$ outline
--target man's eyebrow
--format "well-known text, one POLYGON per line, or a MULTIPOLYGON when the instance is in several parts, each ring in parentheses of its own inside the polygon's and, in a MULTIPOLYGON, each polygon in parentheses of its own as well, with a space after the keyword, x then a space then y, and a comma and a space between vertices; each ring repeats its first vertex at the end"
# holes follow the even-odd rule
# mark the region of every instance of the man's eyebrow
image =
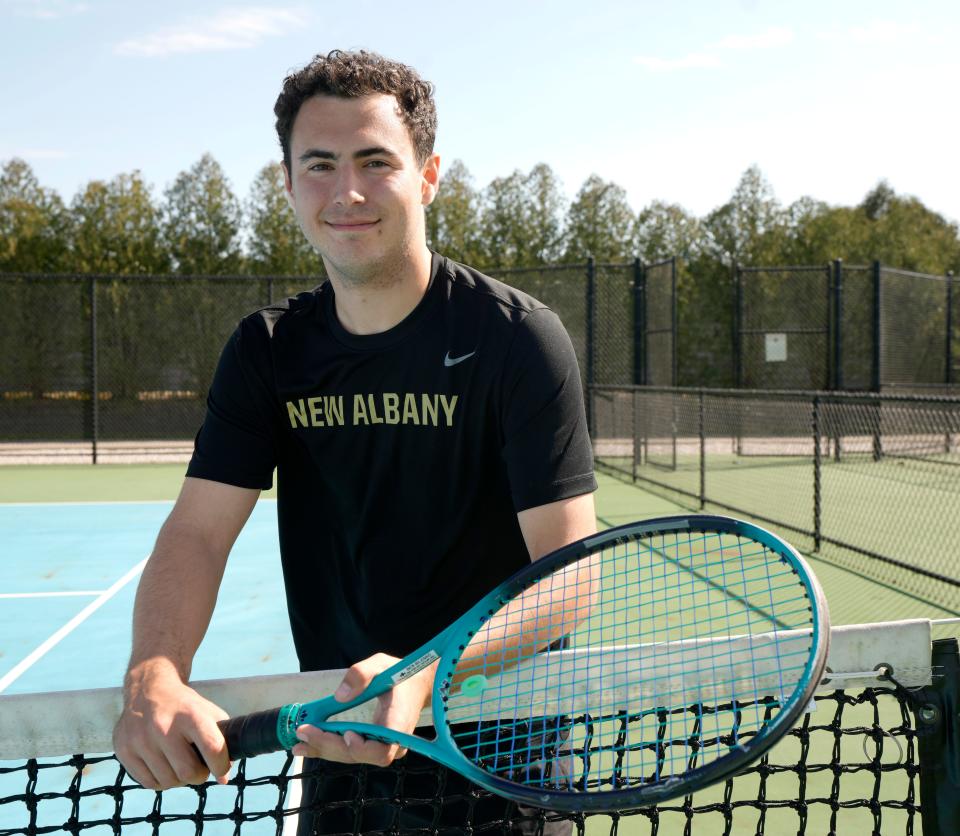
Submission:
POLYGON ((376 146, 360 150, 354 153, 354 159, 359 159, 371 156, 387 156, 397 158, 399 158, 399 154, 383 146, 376 146))
POLYGON ((340 156, 330 151, 312 148, 307 150, 298 157, 299 161, 304 162, 311 159, 323 159, 336 160, 340 156))
MULTIPOLYGON (((383 146, 374 146, 356 151, 353 155, 353 159, 361 159, 373 156, 386 156, 394 158, 400 158, 397 153, 383 146)), ((312 159, 339 160, 340 155, 328 150, 314 148, 310 148, 303 152, 299 157, 299 162, 305 162, 312 159)))

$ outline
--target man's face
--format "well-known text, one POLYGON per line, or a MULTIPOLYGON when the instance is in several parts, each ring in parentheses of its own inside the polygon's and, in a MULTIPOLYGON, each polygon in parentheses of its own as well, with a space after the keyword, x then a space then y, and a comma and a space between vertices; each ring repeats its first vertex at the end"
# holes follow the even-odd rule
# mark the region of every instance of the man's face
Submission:
POLYGON ((290 142, 290 171, 285 170, 286 187, 303 233, 330 266, 347 276, 363 280, 395 265, 426 244, 422 207, 430 203, 436 193, 439 159, 435 154, 422 167, 417 163, 410 133, 401 120, 395 98, 377 94, 351 100, 322 95, 305 100, 294 122, 290 142))

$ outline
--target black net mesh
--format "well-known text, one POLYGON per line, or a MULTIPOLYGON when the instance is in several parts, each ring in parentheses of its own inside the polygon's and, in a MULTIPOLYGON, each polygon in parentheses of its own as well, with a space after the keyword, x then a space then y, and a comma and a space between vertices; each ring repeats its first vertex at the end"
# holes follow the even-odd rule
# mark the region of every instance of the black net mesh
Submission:
POLYGON ((409 756, 387 769, 311 765, 301 772, 288 757, 271 755, 239 763, 228 786, 213 783, 157 793, 140 789, 110 755, 0 762, 0 836, 31 836, 50 833, 97 834, 272 834, 295 833, 298 818, 305 833, 310 819, 320 833, 587 833, 680 834, 696 823, 699 832, 715 834, 743 833, 920 833, 918 732, 906 691, 888 686, 820 694, 815 709, 759 762, 728 781, 659 807, 609 813, 563 815, 514 805, 464 783, 458 776, 423 759, 409 756))

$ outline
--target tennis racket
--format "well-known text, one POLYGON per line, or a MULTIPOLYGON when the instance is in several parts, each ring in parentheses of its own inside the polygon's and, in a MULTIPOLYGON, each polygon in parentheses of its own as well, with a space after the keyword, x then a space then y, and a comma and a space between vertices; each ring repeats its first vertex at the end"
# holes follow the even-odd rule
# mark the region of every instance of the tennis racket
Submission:
POLYGON ((347 703, 326 698, 221 721, 231 759, 294 747, 301 723, 342 734, 349 729, 370 738, 407 747, 461 773, 479 786, 524 804, 559 810, 620 810, 658 803, 696 790, 734 774, 768 750, 794 724, 810 702, 826 663, 830 625, 823 593, 807 564, 789 544, 757 526, 724 517, 700 515, 662 518, 613 528, 566 546, 528 565, 496 588, 431 641, 376 676, 365 691, 347 703), (433 738, 401 733, 370 723, 337 721, 336 715, 382 694, 439 659, 432 696, 433 738))

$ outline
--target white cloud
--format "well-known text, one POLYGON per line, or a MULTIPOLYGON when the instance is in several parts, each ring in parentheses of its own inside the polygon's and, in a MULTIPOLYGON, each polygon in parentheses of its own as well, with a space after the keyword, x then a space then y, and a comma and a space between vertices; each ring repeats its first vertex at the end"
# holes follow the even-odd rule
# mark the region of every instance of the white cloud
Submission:
POLYGON ((8 0, 7 4, 13 11, 15 15, 45 20, 53 20, 72 15, 86 13, 90 8, 88 4, 83 2, 72 2, 72 0, 8 0))
POLYGON ((844 30, 838 29, 833 29, 819 33, 818 37, 822 40, 834 42, 841 41, 862 44, 892 44, 903 40, 907 38, 914 39, 922 35, 922 27, 917 24, 909 23, 902 23, 886 20, 875 20, 863 26, 855 26, 844 30))
POLYGON ((704 53, 691 53, 681 58, 667 59, 650 56, 635 56, 633 62, 655 72, 667 72, 690 69, 716 68, 722 66, 720 60, 715 56, 704 53))
POLYGON ((708 51, 691 53, 679 58, 664 58, 652 56, 635 56, 633 62, 653 72, 668 72, 692 69, 706 69, 722 67, 723 63, 714 51, 719 50, 737 51, 742 50, 771 49, 789 44, 794 39, 793 31, 784 27, 770 27, 764 31, 750 35, 729 35, 709 47, 708 51))
POLYGON ((12 157, 18 157, 27 160, 56 160, 65 159, 71 156, 71 152, 56 149, 30 148, 24 149, 17 149, 7 154, 2 154, 3 158, 12 157))
POLYGON ((764 31, 750 35, 730 35, 717 42, 714 47, 720 49, 738 50, 761 49, 769 49, 784 46, 792 42, 794 37, 792 29, 783 27, 770 27, 764 31))
POLYGON ((225 9, 210 17, 196 20, 180 26, 168 27, 144 36, 123 41, 115 46, 115 52, 122 55, 154 57, 175 53, 194 52, 252 48, 266 38, 281 35, 305 23, 305 14, 297 8, 246 7, 225 9))

